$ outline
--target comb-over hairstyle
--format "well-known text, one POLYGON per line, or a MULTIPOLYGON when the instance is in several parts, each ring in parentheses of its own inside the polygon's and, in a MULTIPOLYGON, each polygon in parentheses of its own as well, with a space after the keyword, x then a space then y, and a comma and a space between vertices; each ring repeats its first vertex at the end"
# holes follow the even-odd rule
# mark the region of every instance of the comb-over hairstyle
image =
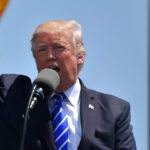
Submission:
MULTIPOLYGON (((72 37, 72 44, 73 44, 76 56, 79 57, 82 55, 86 55, 86 51, 83 44, 82 39, 82 32, 81 25, 75 21, 73 20, 58 20, 54 21, 48 21, 44 23, 39 25, 35 30, 32 37, 31 42, 31 49, 34 57, 35 55, 36 48, 35 44, 35 40, 38 34, 43 33, 41 32, 45 32, 50 34, 61 33, 59 32, 69 31, 71 32, 73 36, 72 37)), ((83 65, 82 65, 80 66, 79 67, 78 72, 80 71, 83 65)))

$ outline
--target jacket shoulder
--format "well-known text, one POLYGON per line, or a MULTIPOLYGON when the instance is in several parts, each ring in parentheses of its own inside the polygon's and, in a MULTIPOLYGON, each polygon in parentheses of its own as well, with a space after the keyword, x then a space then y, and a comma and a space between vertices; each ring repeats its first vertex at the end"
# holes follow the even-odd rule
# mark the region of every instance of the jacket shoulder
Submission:
POLYGON ((83 80, 80 80, 82 92, 82 95, 86 95, 88 97, 93 100, 93 101, 100 109, 104 111, 105 114, 108 114, 112 116, 113 117, 118 118, 124 111, 126 115, 129 114, 130 110, 130 106, 129 102, 123 99, 118 97, 111 94, 104 93, 85 87, 82 81, 83 80))
POLYGON ((17 89, 23 88, 27 88, 27 87, 31 86, 31 81, 29 77, 24 75, 14 74, 1 74, 0 77, 0 106, 3 102, 4 103, 6 97, 8 93, 8 92, 10 89, 15 87, 17 89))
POLYGON ((95 90, 89 89, 87 89, 89 94, 94 96, 97 101, 105 106, 109 107, 114 109, 115 107, 118 111, 118 109, 123 109, 124 107, 125 106, 130 107, 130 106, 129 102, 121 98, 114 95, 105 93, 99 92, 95 90))

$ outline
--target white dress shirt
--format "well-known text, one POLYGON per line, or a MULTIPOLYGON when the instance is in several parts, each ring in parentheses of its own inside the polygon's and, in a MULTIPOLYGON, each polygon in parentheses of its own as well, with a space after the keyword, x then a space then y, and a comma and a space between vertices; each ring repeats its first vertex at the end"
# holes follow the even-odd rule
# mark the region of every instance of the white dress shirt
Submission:
MULTIPOLYGON (((82 133, 81 128, 80 111, 80 96, 81 86, 78 78, 77 80, 73 86, 66 91, 64 92, 68 99, 69 100, 65 100, 67 101, 62 102, 63 107, 65 110, 68 118, 69 132, 69 137, 68 150, 77 150, 81 140, 81 135, 82 133)), ((51 110, 52 106, 54 102, 54 101, 49 100, 49 107, 51 112, 51 110)))

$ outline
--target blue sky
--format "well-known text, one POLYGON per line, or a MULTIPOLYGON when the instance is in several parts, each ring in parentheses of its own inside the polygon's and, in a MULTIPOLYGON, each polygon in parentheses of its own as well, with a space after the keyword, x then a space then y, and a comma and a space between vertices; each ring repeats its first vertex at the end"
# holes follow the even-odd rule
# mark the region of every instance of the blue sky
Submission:
POLYGON ((83 39, 85 47, 87 51, 87 55, 83 70, 80 74, 80 76, 86 86, 93 89, 120 97, 130 102, 131 106, 131 113, 133 129, 137 144, 137 148, 140 150, 148 150, 147 146, 148 142, 147 137, 148 128, 147 123, 148 113, 147 115, 148 107, 148 97, 147 99, 148 91, 147 79, 148 67, 147 63, 148 59, 147 53, 148 51, 147 45, 148 39, 147 40, 148 34, 147 26, 148 24, 147 15, 148 0, 95 0, 91 1, 83 0, 43 0, 45 1, 37 0, 11 0, 0 21, 0 74, 5 73, 15 73, 28 75, 33 81, 37 75, 35 63, 30 48, 31 50, 30 40, 35 28, 40 24, 48 20, 65 19, 65 20, 74 19, 82 25, 83 33, 83 39))

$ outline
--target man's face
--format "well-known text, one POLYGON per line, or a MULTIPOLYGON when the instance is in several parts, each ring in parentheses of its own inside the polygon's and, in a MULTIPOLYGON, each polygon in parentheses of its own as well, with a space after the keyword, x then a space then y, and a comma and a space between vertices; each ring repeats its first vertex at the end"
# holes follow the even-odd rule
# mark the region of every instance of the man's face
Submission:
POLYGON ((59 74, 60 78, 60 83, 57 89, 56 88, 56 92, 62 92, 66 90, 72 86, 75 82, 78 76, 78 72, 77 71, 78 65, 83 64, 84 60, 84 54, 82 57, 78 58, 76 56, 74 49, 74 47, 71 40, 72 38, 72 36, 70 32, 66 32, 62 33, 53 34, 45 33, 39 33, 35 40, 35 59, 38 71, 39 73, 42 69, 46 68, 50 68, 53 69, 59 74))

